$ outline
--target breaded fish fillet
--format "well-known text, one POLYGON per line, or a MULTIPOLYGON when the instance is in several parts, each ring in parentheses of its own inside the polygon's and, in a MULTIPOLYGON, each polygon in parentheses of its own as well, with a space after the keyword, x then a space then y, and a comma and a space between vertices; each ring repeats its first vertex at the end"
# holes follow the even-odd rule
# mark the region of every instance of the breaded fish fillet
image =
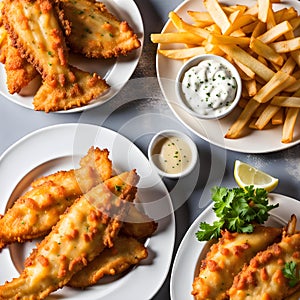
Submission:
POLYGON ((281 241, 272 245, 264 251, 259 252, 256 256, 251 259, 249 265, 245 265, 243 269, 234 279, 233 284, 228 293, 232 300, 240 299, 247 300, 257 299, 280 300, 284 299, 300 289, 300 280, 299 276, 300 268, 300 233, 296 232, 290 235, 285 232, 284 233, 281 241), (285 264, 292 262, 295 264, 295 276, 296 280, 295 284, 291 284, 290 279, 284 276, 285 264))
POLYGON ((1 61, 4 65, 5 70, 6 74, 6 82, 8 90, 10 94, 20 93, 22 89, 28 85, 38 74, 34 66, 28 63, 26 59, 22 58, 18 50, 13 46, 12 46, 10 38, 6 38, 1 47, 1 61))
POLYGON ((106 275, 116 275, 120 274, 128 269, 133 265, 137 265, 141 260, 146 258, 148 254, 147 250, 144 245, 135 239, 130 237, 118 236, 115 240, 112 248, 107 248, 99 254, 96 258, 80 271, 73 275, 72 279, 68 282, 68 286, 79 288, 84 288, 96 284, 98 280, 102 278, 106 275))
POLYGON ((60 27, 56 12, 50 0, 5 0, 3 11, 3 22, 14 45, 18 50, 22 56, 26 58, 39 72, 42 76, 43 84, 34 99, 34 105, 36 110, 54 111, 67 109, 83 105, 94 99, 106 91, 108 87, 107 83, 97 74, 93 74, 70 67, 68 63, 68 51, 62 31, 60 27))
POLYGON ((222 236, 218 242, 212 246, 205 259, 202 261, 199 274, 194 280, 192 293, 197 300, 203 299, 208 300, 214 300, 227 299, 226 291, 231 287, 235 275, 239 273, 245 263, 249 262, 252 257, 258 252, 264 249, 275 241, 276 238, 280 237, 283 229, 260 226, 256 226, 253 233, 249 234, 245 233, 231 233, 227 231, 223 232, 222 236))
POLYGON ((148 216, 137 209, 135 205, 130 205, 127 216, 120 231, 121 235, 116 238, 113 249, 105 249, 101 254, 92 261, 84 268, 73 276, 68 285, 73 287, 84 288, 95 284, 105 275, 117 275, 125 271, 133 265, 137 265, 141 260, 146 258, 148 254, 146 247, 139 240, 149 237, 155 232, 158 224, 148 216))
POLYGON ((141 44, 137 36, 126 21, 120 21, 110 12, 108 10, 104 4, 93 0, 79 0, 75 1, 63 0, 56 0, 60 13, 71 23, 71 33, 65 37, 72 51, 83 54, 88 57, 96 58, 105 57, 103 58, 117 57, 120 55, 125 55, 130 51, 139 48, 141 44))
POLYGON ((0 299, 22 299, 24 300, 43 299, 52 292, 66 285, 73 275, 80 270, 98 255, 107 247, 113 246, 113 242, 119 231, 122 224, 120 220, 126 215, 126 207, 134 198, 136 194, 136 185, 138 177, 134 170, 114 177, 105 182, 98 185, 78 199, 74 203, 62 216, 59 221, 53 228, 49 235, 39 244, 36 250, 34 250, 26 261, 24 269, 19 278, 16 278, 0 287, 0 299))
POLYGON ((91 147, 85 157, 81 159, 80 163, 81 167, 79 169, 66 171, 60 171, 52 175, 46 176, 37 180, 33 184, 33 188, 17 199, 15 203, 0 220, 0 249, 4 247, 5 245, 16 241, 21 242, 42 236, 48 233, 58 220, 61 214, 73 203, 75 199, 83 194, 99 183, 111 177, 112 171, 112 164, 108 157, 109 153, 107 149, 102 150, 91 147))

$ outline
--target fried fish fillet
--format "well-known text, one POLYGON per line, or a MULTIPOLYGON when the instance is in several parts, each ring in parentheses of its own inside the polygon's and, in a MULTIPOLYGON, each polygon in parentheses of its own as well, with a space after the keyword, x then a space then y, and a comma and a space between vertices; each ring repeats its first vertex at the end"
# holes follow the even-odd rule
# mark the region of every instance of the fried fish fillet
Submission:
POLYGON ((126 213, 127 201, 131 202, 135 198, 136 192, 136 184, 138 180, 138 176, 134 170, 132 171, 123 173, 108 180, 104 183, 98 185, 76 200, 72 206, 63 214, 59 221, 53 228, 49 235, 42 241, 25 262, 25 268, 19 277, 0 286, 0 299, 22 299, 24 300, 43 299, 52 292, 66 285, 73 275, 81 269, 91 261, 107 247, 112 247, 114 239, 117 235, 122 224, 121 220, 126 213))
POLYGON ((291 295, 296 291, 300 289, 299 275, 300 269, 300 233, 288 234, 284 231, 282 239, 279 243, 275 243, 269 247, 264 251, 259 252, 256 256, 252 258, 249 264, 244 266, 243 270, 234 278, 233 284, 228 293, 231 300, 242 299, 248 300, 253 299, 281 300, 291 295), (284 277, 284 272, 285 264, 291 262, 295 263, 295 278, 299 280, 294 285, 290 283, 289 278, 284 277))
POLYGON ((103 3, 92 0, 79 0, 75 1, 63 0, 55 0, 58 4, 59 14, 63 14, 64 18, 70 22, 71 29, 71 33, 65 37, 72 51, 83 54, 88 57, 95 58, 105 57, 103 58, 117 57, 120 55, 125 55, 130 51, 139 48, 141 44, 137 36, 129 25, 127 21, 119 21, 106 7, 103 3))
POLYGON ((42 236, 48 233, 58 220, 60 216, 74 201, 78 197, 89 190, 94 186, 111 177, 112 171, 112 163, 108 157, 109 153, 107 149, 101 150, 98 148, 91 147, 86 156, 81 159, 80 163, 81 167, 79 169, 66 171, 60 171, 54 174, 37 179, 33 184, 33 188, 17 199, 15 203, 0 220, 0 249, 8 244, 16 241, 21 242, 42 236))
POLYGON ((0 61, 4 64, 6 75, 6 82, 8 90, 10 94, 20 93, 22 89, 28 85, 38 74, 34 66, 28 63, 26 59, 22 58, 18 50, 13 46, 9 37, 4 40, 1 46, 1 57, 0 61))
POLYGON ((258 252, 264 249, 275 241, 276 238, 281 237, 282 229, 270 227, 256 226, 253 233, 249 234, 245 233, 231 233, 227 231, 223 232, 222 236, 218 242, 212 246, 205 259, 202 261, 199 274, 194 280, 192 293, 197 300, 203 299, 210 300, 214 300, 227 299, 226 291, 231 287, 235 275, 239 273, 245 263, 249 262, 252 257, 258 252))
POLYGON ((68 64, 68 51, 62 31, 60 27, 56 12, 50 0, 5 0, 3 10, 3 22, 14 45, 18 50, 22 56, 36 68, 42 76, 43 83, 40 89, 34 97, 34 106, 36 110, 43 110, 47 112, 67 109, 84 105, 97 97, 106 91, 109 87, 105 81, 100 76, 95 73, 91 74, 73 67, 68 64))
POLYGON ((118 236, 115 240, 112 248, 107 248, 99 254, 96 258, 80 271, 74 274, 70 281, 68 282, 68 286, 79 288, 84 288, 96 284, 98 280, 102 278, 106 275, 116 275, 120 274, 128 269, 133 265, 137 265, 141 260, 146 258, 148 254, 146 247, 141 243, 132 237, 118 236))
POLYGON ((148 256, 147 250, 141 241, 137 241, 152 236, 156 229, 158 224, 148 216, 137 209, 135 205, 131 205, 129 208, 127 217, 123 224, 121 231, 122 235, 117 237, 114 244, 114 247, 110 249, 106 249, 97 257, 84 268, 73 276, 68 284, 70 286, 78 288, 84 288, 95 284, 105 275, 117 275, 127 270, 133 265, 137 265, 140 261, 148 256))
POLYGON ((30 81, 34 79, 38 73, 33 66, 23 59, 17 49, 13 47, 10 39, 7 34, 7 32, 2 23, 2 15, 3 1, 0 4, 0 61, 4 66, 7 77, 6 81, 9 93, 13 94, 15 93, 19 93, 24 87, 28 85, 30 81))

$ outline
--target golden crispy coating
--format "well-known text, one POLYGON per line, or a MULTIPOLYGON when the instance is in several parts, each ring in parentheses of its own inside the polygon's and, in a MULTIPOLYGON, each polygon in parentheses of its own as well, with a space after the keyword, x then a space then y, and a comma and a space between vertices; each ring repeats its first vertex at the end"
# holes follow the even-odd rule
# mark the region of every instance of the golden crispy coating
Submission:
POLYGON ((137 239, 141 239, 149 237, 153 235, 157 228, 158 224, 157 222, 156 222, 148 216, 139 210, 137 209, 135 205, 131 205, 129 209, 127 218, 126 219, 123 224, 123 226, 121 230, 123 234, 133 237, 137 239))
POLYGON ((136 184, 139 178, 133 169, 133 171, 124 173, 109 179, 106 183, 102 183, 98 185, 78 199, 74 203, 62 216, 59 221, 53 228, 49 235, 44 239, 32 253, 26 261, 24 270, 21 274, 19 278, 16 278, 0 287, 0 299, 22 299, 24 300, 43 299, 52 292, 66 285, 73 275, 85 266, 106 248, 112 246, 121 226, 120 218, 121 220, 126 212, 127 201, 132 202, 136 194, 136 184))
POLYGON ((298 232, 290 235, 285 232, 284 233, 281 241, 272 245, 265 250, 260 252, 254 257, 250 261, 249 265, 245 265, 241 272, 234 278, 233 284, 228 293, 231 299, 243 299, 247 300, 254 299, 281 300, 291 295, 296 291, 300 289, 299 275, 300 269, 300 233, 298 232), (286 278, 284 275, 285 264, 291 262, 295 263, 295 275, 298 280, 294 285, 290 283, 290 279, 286 278))
POLYGON ((84 288, 96 284, 98 280, 99 280, 106 275, 116 275, 120 274, 125 271, 133 265, 137 265, 141 260, 146 258, 148 254, 147 250, 142 243, 138 242, 136 239, 129 237, 119 236, 115 239, 113 248, 107 248, 99 254, 96 258, 80 271, 74 275, 68 283, 68 285, 73 287, 80 288, 84 288))
POLYGON ((222 235, 221 239, 215 244, 211 248, 204 261, 202 261, 199 274, 194 280, 192 293, 197 300, 203 299, 210 300, 214 300, 227 299, 226 291, 231 287, 234 277, 242 268, 245 263, 249 262, 252 257, 259 251, 263 250, 269 245, 273 243, 275 239, 281 235, 282 230, 278 228, 260 226, 256 226, 254 232, 250 234, 230 233, 226 230, 222 235))
POLYGON ((108 157, 109 154, 107 149, 102 150, 91 147, 85 157, 80 162, 81 168, 75 170, 63 171, 38 179, 33 184, 33 188, 20 197, 15 203, 0 220, 0 249, 4 247, 5 245, 16 241, 21 242, 42 236, 49 232, 59 219, 60 215, 73 203, 75 199, 92 188, 94 186, 111 177, 112 171, 112 164, 108 157))
POLYGON ((91 0, 81 0, 75 1, 61 0, 57 0, 59 12, 63 14, 66 19, 70 21, 71 27, 71 32, 66 38, 72 51, 83 54, 88 57, 97 58, 102 57, 106 58, 117 57, 120 55, 125 55, 129 52, 140 47, 141 45, 136 35, 126 21, 120 21, 111 13, 107 9, 103 3, 98 2, 91 0))
POLYGON ((94 99, 103 93, 109 88, 105 81, 97 74, 92 74, 70 67, 68 63, 68 50, 66 46, 64 37, 59 25, 58 18, 50 0, 38 0, 34 1, 26 0, 4 0, 3 17, 3 22, 13 43, 18 49, 21 55, 27 59, 39 72, 42 76, 43 80, 43 84, 34 101, 37 110, 53 111, 67 109, 74 107, 83 105, 94 99), (42 104, 42 97, 47 96, 44 100, 46 103, 42 104), (51 101, 52 97, 56 100, 51 101))
POLYGON ((33 103, 36 110, 41 110, 46 112, 62 110, 65 110, 76 107, 80 107, 89 103, 92 99, 96 99, 98 96, 103 94, 108 88, 107 83, 103 80, 96 73, 90 74, 74 67, 69 66, 70 74, 69 72, 70 78, 74 78, 75 81, 66 86, 68 87, 59 85, 54 88, 52 84, 45 80, 34 97, 33 103))
POLYGON ((35 68, 29 63, 28 63, 26 59, 22 58, 19 52, 16 48, 12 46, 10 38, 6 38, 1 47, 1 51, 2 57, 1 61, 4 65, 7 77, 6 80, 7 87, 10 94, 18 93, 32 81, 38 74, 35 68))

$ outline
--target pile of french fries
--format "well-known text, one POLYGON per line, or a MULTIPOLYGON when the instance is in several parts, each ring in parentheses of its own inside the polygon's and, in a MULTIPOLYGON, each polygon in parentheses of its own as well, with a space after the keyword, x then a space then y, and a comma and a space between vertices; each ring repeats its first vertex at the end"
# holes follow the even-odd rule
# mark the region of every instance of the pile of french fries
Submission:
POLYGON ((243 92, 239 105, 242 109, 240 114, 231 126, 224 137, 234 139, 243 136, 247 127, 260 130, 272 126, 283 125, 281 143, 289 143, 293 141, 294 130, 300 107, 300 37, 297 33, 297 29, 300 30, 300 17, 297 11, 292 7, 285 7, 278 10, 274 10, 274 2, 281 2, 277 0, 257 0, 256 4, 250 7, 240 4, 229 6, 224 5, 216 0, 202 0, 206 11, 187 11, 191 18, 191 22, 185 22, 175 11, 169 12, 169 18, 175 28, 175 32, 153 33, 150 38, 153 43, 168 44, 178 43, 183 44, 183 48, 169 49, 158 49, 160 54, 172 59, 185 60, 197 55, 209 53, 223 56, 236 66, 241 76, 243 84, 243 92))

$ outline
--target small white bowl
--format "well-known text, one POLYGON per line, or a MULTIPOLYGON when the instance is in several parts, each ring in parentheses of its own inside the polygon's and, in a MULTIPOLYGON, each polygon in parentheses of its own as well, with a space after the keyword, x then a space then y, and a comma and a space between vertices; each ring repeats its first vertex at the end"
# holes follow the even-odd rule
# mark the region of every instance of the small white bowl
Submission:
POLYGON ((198 159, 198 152, 197 148, 195 144, 191 138, 185 134, 179 131, 175 130, 164 130, 157 133, 152 139, 149 145, 148 150, 148 156, 151 166, 163 177, 173 178, 177 178, 182 177, 187 175, 193 170, 197 163, 198 159), (165 160, 171 161, 174 163, 166 167, 165 160), (182 145, 187 148, 187 152, 184 152, 181 148, 182 145), (170 147, 173 151, 169 152, 170 156, 166 155, 170 147), (175 142, 177 146, 171 144, 175 142), (184 153, 188 153, 185 157, 184 153), (163 153, 165 156, 163 157, 163 153))
POLYGON ((226 59, 221 56, 209 54, 204 54, 202 55, 196 56, 188 60, 180 69, 177 75, 176 80, 176 91, 177 97, 180 102, 185 110, 192 115, 199 118, 204 119, 219 119, 224 117, 227 115, 235 108, 239 101, 242 93, 242 83, 241 78, 236 68, 226 59), (213 60, 218 62, 227 68, 231 74, 235 79, 237 86, 236 90, 235 97, 230 105, 224 110, 220 113, 215 111, 214 114, 202 114, 192 109, 187 102, 184 94, 182 90, 182 81, 185 73, 191 68, 197 65, 204 60, 213 60))

